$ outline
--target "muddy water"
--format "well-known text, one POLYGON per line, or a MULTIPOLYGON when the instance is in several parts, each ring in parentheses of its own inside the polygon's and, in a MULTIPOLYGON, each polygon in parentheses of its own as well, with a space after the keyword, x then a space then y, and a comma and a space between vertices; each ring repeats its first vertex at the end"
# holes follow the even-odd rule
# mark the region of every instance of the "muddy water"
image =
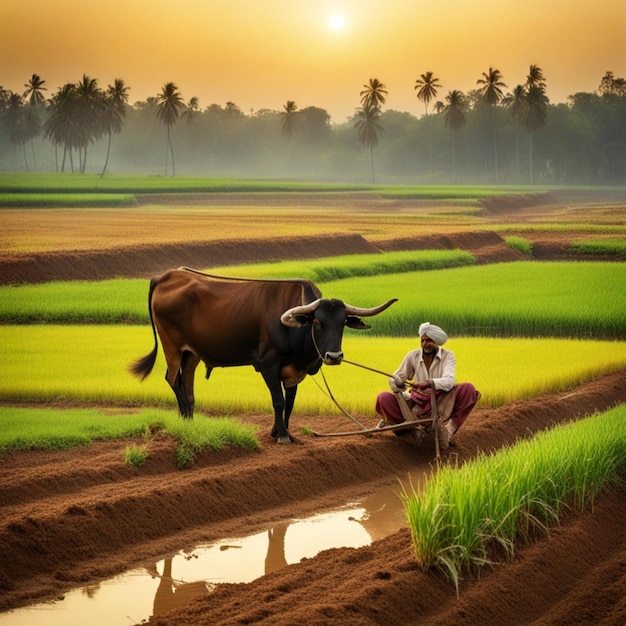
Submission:
MULTIPOLYGON (((383 489, 366 499, 303 519, 281 520, 265 531, 244 537, 230 538, 196 546, 191 552, 180 552, 162 560, 95 584, 74 589, 56 601, 38 604, 0 614, 0 626, 76 626, 88 623, 92 626, 130 626, 183 605, 198 595, 209 594, 221 583, 245 583, 333 547, 362 547, 407 525, 406 518, 399 495, 400 483, 383 489)), ((426 468, 411 476, 412 487, 417 490, 424 484, 426 468)))

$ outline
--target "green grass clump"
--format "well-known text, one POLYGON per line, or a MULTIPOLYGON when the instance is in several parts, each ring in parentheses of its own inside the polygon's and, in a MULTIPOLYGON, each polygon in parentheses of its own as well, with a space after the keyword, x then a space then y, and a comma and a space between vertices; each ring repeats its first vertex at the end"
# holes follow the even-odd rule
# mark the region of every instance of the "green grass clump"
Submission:
POLYGON ((516 236, 509 236, 505 237, 505 241, 508 247, 521 252, 528 256, 532 256, 532 243, 528 240, 522 237, 516 236))
POLYGON ((137 445, 136 443, 131 445, 127 446, 124 452, 124 460, 126 463, 135 467, 143 467, 149 455, 147 444, 137 445))
POLYGON ((626 240, 620 239, 598 239, 596 240, 582 241, 570 243, 569 247, 572 251, 580 254, 597 255, 626 255, 626 240))
POLYGON ((620 405, 610 411, 541 433, 491 456, 482 455, 457 469, 449 466, 440 468, 419 494, 405 490, 402 496, 411 531, 415 558, 423 569, 435 568, 455 583, 457 588, 463 572, 475 569, 492 562, 493 548, 497 546, 508 558, 512 558, 516 543, 530 541, 553 525, 558 523, 563 510, 568 507, 586 508, 592 505, 596 495, 607 486, 624 485, 623 474, 626 469, 626 405, 620 405))
MULTIPOLYGON (((71 409, 63 410, 43 408, 0 407, 0 452, 8 449, 21 450, 58 450, 87 445, 96 440, 111 440, 141 437, 145 440, 149 439, 148 432, 164 432, 174 437, 178 442, 178 447, 187 464, 200 452, 206 449, 216 451, 232 446, 248 449, 257 449, 261 446, 255 436, 256 428, 239 422, 231 418, 208 418, 198 415, 192 420, 182 420, 175 412, 149 408, 132 411, 125 410, 118 413, 111 411, 105 413, 95 409, 71 409)), ((135 465, 148 453, 144 445, 132 446, 125 453, 125 460, 135 465)))

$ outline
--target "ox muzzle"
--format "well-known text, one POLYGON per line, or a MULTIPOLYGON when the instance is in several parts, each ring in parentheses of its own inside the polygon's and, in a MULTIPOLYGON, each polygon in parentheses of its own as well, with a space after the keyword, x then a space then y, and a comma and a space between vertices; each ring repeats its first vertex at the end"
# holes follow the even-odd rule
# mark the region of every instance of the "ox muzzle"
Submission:
POLYGON ((323 360, 324 364, 329 365, 339 365, 342 361, 344 356, 342 351, 328 351, 321 355, 323 360))

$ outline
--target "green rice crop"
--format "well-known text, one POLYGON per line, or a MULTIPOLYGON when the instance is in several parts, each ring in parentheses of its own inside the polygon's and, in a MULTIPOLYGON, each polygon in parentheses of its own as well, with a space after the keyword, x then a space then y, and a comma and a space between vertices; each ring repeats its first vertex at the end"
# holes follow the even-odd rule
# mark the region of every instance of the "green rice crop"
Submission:
POLYGON ((204 449, 217 450, 230 446, 256 450, 261 446, 255 436, 256 428, 226 417, 210 419, 200 416, 193 420, 182 420, 170 411, 148 408, 135 411, 103 412, 97 409, 68 409, 0 407, 0 419, 2 426, 0 433, 0 452, 9 449, 21 450, 34 449, 56 450, 87 445, 96 440, 109 440, 145 436, 146 432, 160 431, 172 435, 178 442, 179 450, 191 451, 191 458, 204 449))
MULTIPOLYGON (((452 336, 498 336, 626 338, 626 275, 619 264, 595 262, 542 263, 530 261, 514 263, 383 274, 317 282, 326 297, 338 297, 356 306, 374 306, 396 296, 400 301, 371 321, 371 335, 412 336, 422 320, 440 324, 452 336)), ((148 323, 147 297, 149 280, 116 279, 96 282, 81 281, 0 287, 0 323, 148 323)), ((333 259, 321 261, 278 263, 260 266, 260 274, 279 276, 306 274, 308 268, 321 274, 343 273, 347 265, 352 272, 384 271, 410 262, 411 255, 390 256, 384 255, 367 255, 350 261, 333 259)), ((219 268, 233 275, 255 275, 255 266, 238 266, 231 268, 219 268)), ((423 256, 426 263, 432 258, 429 251, 423 256)), ((416 262, 420 262, 422 255, 415 255, 416 262)))
MULTIPOLYGON (((113 279, 101 281, 55 281, 43 284, 25 284, 0 287, 0 323, 144 323, 149 322, 147 304, 148 281, 133 279, 113 279)), ((460 250, 427 250, 339 256, 307 261, 289 261, 215 268, 209 271, 215 274, 252 278, 287 278, 296 276, 319 282, 335 279, 434 269, 472 264, 476 261, 472 255, 460 250)))
POLYGON ((620 239, 599 239, 597 240, 581 241, 570 243, 569 248, 573 251, 580 254, 599 255, 626 255, 626 240, 620 239))
POLYGON ((563 510, 570 506, 585 508, 591 506, 596 495, 606 486, 623 485, 623 476, 626 469, 626 405, 622 404, 610 411, 541 433, 531 440, 522 441, 491 456, 482 455, 458 468, 447 466, 439 468, 421 493, 405 489, 402 496, 411 531, 415 558, 423 569, 437 568, 457 586, 463 573, 491 562, 496 545, 509 559, 513 556, 516 543, 530 541, 539 533, 558 523, 563 510))
POLYGON ((37 208, 41 207, 48 208, 68 208, 81 207, 85 208, 120 207, 129 207, 137 204, 135 197, 130 194, 110 193, 106 194, 100 193, 15 193, 9 194, 0 194, 0 209, 4 207, 17 208, 37 208))
MULTIPOLYGON (((114 405, 168 407, 175 412, 176 406, 173 392, 164 379, 166 368, 161 347, 153 373, 142 383, 128 373, 127 364, 147 353, 152 347, 152 333, 148 328, 135 326, 74 326, 34 325, 30 326, 0 326, 0 343, 3 347, 3 366, 0 372, 0 398, 9 401, 29 400, 34 401, 67 400, 114 405)), ((481 404, 499 406, 514 400, 527 399, 546 393, 566 390, 585 381, 626 367, 626 343, 611 341, 584 341, 557 339, 505 339, 453 338, 445 345, 455 352, 457 359, 457 381, 472 381, 482 393, 481 404), (537 357, 548 353, 549 358, 537 357)), ((204 368, 201 364, 196 371, 196 409, 219 415, 258 413, 272 414, 270 396, 261 376, 251 367, 215 368, 209 381, 204 380, 204 368)), ((388 389, 388 377, 346 363, 333 367, 324 367, 323 371, 337 401, 349 411, 374 418, 374 405, 377 392, 388 389)), ((347 332, 342 343, 346 359, 389 373, 395 370, 407 352, 419 346, 418 337, 390 338, 368 336, 366 333, 347 332)), ((305 378, 299 387, 295 414, 326 414, 339 412, 328 396, 321 375, 305 378)))
POLYGON ((505 241, 508 246, 513 249, 520 251, 528 256, 532 256, 532 243, 526 239, 522 237, 516 236, 509 236, 505 237, 505 241))
MULTIPOLYGON (((475 199, 506 194, 528 193, 528 188, 516 186, 487 186, 483 185, 467 186, 445 185, 373 185, 314 182, 300 182, 276 180, 193 177, 174 177, 115 175, 100 176, 96 174, 87 174, 76 176, 66 173, 0 173, 0 193, 83 192, 88 193, 101 191, 123 193, 206 192, 337 192, 346 191, 352 193, 360 191, 373 192, 388 197, 442 200, 456 199, 475 199)), ((535 192, 546 192, 547 188, 534 188, 535 192)))
POLYGON ((345 255, 304 261, 300 260, 255 264, 211 268, 208 272, 221 275, 234 275, 239 277, 262 278, 286 278, 295 277, 308 279, 318 283, 322 283, 334 280, 368 276, 375 276, 388 274, 430 270, 470 265, 475 263, 475 256, 459 249, 453 250, 427 250, 390 252, 379 254, 367 254, 345 255))
POLYGON ((373 320, 372 334, 393 336, 412 335, 423 320, 441 325, 452 336, 526 336, 531 337, 626 338, 626 273, 620 263, 576 262, 558 263, 525 261, 520 262, 447 269, 328 282, 323 285, 324 295, 341 297, 345 301, 362 306, 372 306, 395 296, 400 301, 373 320))
POLYGON ((612 223, 602 224, 586 222, 559 221, 555 223, 551 222, 531 223, 513 223, 486 225, 484 226, 485 230, 497 232, 572 232, 613 233, 626 233, 626 225, 612 223))

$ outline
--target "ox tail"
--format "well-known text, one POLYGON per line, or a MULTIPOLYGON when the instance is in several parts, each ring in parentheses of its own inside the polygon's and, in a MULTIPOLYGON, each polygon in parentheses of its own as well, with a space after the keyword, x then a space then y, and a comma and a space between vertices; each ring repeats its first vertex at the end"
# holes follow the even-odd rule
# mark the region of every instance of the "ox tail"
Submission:
POLYGON ((152 303, 153 293, 157 285, 157 281, 154 277, 150 283, 150 287, 148 297, 148 305, 149 313, 154 339, 154 346, 151 352, 143 357, 138 359, 129 365, 129 371, 138 378, 143 381, 151 372, 156 361, 158 349, 158 342, 156 328, 154 322, 152 308, 152 303))

